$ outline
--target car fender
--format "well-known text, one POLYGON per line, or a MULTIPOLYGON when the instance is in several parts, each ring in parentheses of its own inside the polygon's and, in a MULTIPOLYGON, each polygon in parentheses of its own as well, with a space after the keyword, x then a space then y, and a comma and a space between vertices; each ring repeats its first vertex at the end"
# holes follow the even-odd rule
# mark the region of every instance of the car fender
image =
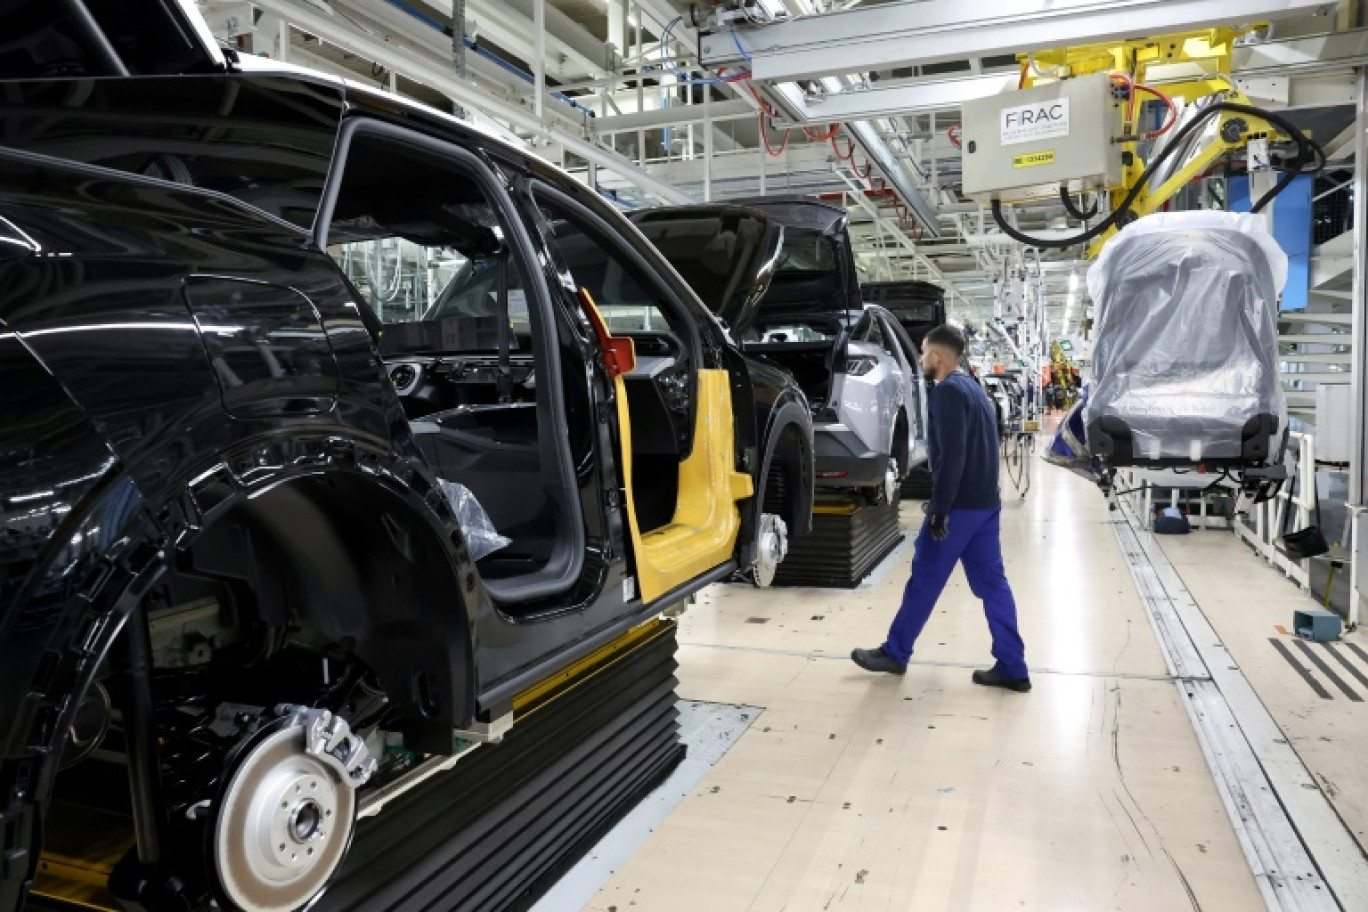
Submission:
POLYGON ((801 535, 811 531, 815 492, 813 472, 814 458, 813 430, 811 417, 807 402, 800 392, 788 392, 781 401, 769 410, 768 419, 762 437, 764 441, 764 454, 761 464, 754 509, 757 526, 764 507, 764 485, 785 430, 791 428, 796 430, 801 441, 801 463, 805 468, 800 471, 799 484, 788 491, 786 508, 789 513, 790 535, 801 535))

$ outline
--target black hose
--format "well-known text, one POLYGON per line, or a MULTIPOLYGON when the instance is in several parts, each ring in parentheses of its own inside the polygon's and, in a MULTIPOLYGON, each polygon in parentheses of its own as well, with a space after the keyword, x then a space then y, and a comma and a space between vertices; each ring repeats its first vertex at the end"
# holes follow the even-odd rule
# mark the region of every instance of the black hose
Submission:
POLYGON ((1066 184, 1062 184, 1059 191, 1060 199, 1067 213, 1074 218, 1085 222, 1097 215, 1099 208, 1098 200, 1094 199, 1091 209, 1086 212, 1081 211, 1074 202, 1066 184))
POLYGON ((1004 217, 1000 200, 992 200, 991 209, 994 220, 1002 232, 1021 243, 1044 249, 1063 249, 1096 239, 1129 214, 1132 205, 1159 166, 1172 156, 1185 140, 1211 117, 1220 111, 1229 111, 1260 119, 1288 133, 1298 145, 1298 154, 1277 168, 1288 173, 1277 185, 1255 203, 1251 211, 1258 213, 1289 185, 1297 174, 1318 172, 1325 167, 1325 154, 1321 147, 1280 115, 1255 107, 1229 102, 1219 102, 1208 107, 1180 129, 1160 153, 1147 167, 1118 207, 1096 225, 1071 238, 1054 239, 1036 238, 1019 231, 1009 224, 1004 217), (1319 162, 1308 172, 1304 170, 1309 159, 1319 162))

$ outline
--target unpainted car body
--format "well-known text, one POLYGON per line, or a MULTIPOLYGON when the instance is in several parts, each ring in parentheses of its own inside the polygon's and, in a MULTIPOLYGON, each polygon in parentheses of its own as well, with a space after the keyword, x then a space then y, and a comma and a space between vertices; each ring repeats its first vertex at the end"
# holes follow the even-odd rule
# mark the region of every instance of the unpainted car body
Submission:
POLYGON ((137 844, 109 884, 122 901, 149 909, 303 907, 325 884, 346 846, 359 794, 416 772, 415 758, 455 753, 467 739, 497 736, 516 695, 709 583, 755 565, 777 515, 797 534, 811 521, 812 424, 805 395, 784 372, 745 358, 685 283, 613 207, 551 165, 434 111, 333 79, 224 59, 190 5, 176 0, 126 0, 105 4, 0 3, 0 119, 0 565, 0 909, 16 908, 32 885, 54 788, 87 775, 102 743, 127 769, 137 844), (303 770, 327 799, 285 799, 295 861, 266 858, 278 777, 303 770), (476 550, 472 496, 504 542, 476 550))

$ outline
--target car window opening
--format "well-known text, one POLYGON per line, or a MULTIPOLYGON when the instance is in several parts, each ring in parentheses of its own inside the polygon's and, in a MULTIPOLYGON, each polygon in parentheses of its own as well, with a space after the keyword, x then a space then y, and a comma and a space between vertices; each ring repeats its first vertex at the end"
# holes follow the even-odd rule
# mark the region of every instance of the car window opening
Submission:
POLYGON ((692 448, 694 380, 687 333, 680 315, 626 255, 571 208, 544 198, 538 200, 556 250, 577 286, 588 291, 611 333, 632 338, 636 352, 636 366, 623 377, 631 423, 632 493, 638 527, 644 534, 671 524, 679 497, 679 466, 688 456, 692 448))
POLYGON ((565 430, 552 427, 546 405, 548 368, 538 340, 537 308, 529 305, 527 266, 507 239, 507 230, 478 181, 447 160, 362 134, 354 140, 328 234, 328 251, 382 326, 379 347, 420 449, 440 479, 467 487, 507 543, 477 560, 482 576, 497 583, 557 574, 565 561, 562 529, 570 522, 553 438, 565 430))

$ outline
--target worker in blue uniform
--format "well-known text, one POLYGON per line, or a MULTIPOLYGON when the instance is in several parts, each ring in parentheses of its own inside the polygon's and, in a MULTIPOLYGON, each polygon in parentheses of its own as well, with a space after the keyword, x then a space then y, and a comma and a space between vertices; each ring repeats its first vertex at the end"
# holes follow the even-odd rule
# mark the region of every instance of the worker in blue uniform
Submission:
POLYGON ((1005 574, 1000 541, 999 444, 995 411, 984 390, 958 367, 966 339, 958 328, 945 324, 930 331, 923 341, 921 364, 927 379, 936 381, 929 402, 929 441, 933 491, 925 521, 916 540, 911 572, 900 607, 882 647, 852 650, 853 662, 869 671, 903 675, 915 644, 957 562, 962 562, 972 592, 983 601, 992 640, 992 653, 997 662, 991 669, 974 671, 973 682, 1023 693, 1032 689, 1018 627, 1015 602, 1005 574))

